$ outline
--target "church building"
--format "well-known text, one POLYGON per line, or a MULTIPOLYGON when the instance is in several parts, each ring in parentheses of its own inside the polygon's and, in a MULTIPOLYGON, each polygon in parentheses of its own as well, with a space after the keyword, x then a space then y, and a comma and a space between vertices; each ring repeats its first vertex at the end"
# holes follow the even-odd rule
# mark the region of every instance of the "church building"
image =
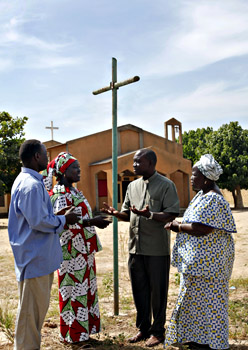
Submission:
MULTIPOLYGON (((129 124, 118 127, 118 210, 123 202, 128 184, 138 177, 133 172, 133 157, 137 150, 144 148, 151 148, 156 154, 158 159, 156 169, 161 174, 172 180, 175 184, 178 192, 181 208, 186 208, 193 195, 190 184, 191 168, 191 161, 183 158, 182 137, 182 128, 180 122, 173 118, 164 123, 165 136, 163 137, 157 135, 136 126, 129 124), (171 137, 169 141, 169 132, 171 137)), ((99 211, 103 206, 103 201, 112 204, 112 129, 68 141, 64 144, 54 141, 43 142, 46 145, 50 161, 63 151, 67 151, 77 158, 80 164, 81 170, 81 180, 77 184, 77 188, 82 191, 92 207, 93 211, 99 211)))

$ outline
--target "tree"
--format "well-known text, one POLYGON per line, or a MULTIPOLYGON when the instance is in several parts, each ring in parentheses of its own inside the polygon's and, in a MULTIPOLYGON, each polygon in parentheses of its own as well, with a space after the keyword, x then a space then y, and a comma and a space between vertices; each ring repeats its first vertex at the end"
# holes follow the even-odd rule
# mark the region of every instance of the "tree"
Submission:
POLYGON ((213 128, 209 127, 205 128, 207 129, 203 128, 202 129, 198 128, 195 130, 191 130, 188 132, 184 132, 183 135, 182 139, 183 143, 183 153, 184 157, 191 160, 193 164, 200 159, 201 155, 205 153, 207 153, 209 136, 213 133, 213 128))
POLYGON ((236 122, 229 122, 231 123, 222 125, 218 130, 213 132, 211 139, 211 145, 210 150, 213 155, 219 162, 223 169, 223 173, 219 179, 218 183, 221 188, 225 188, 232 192, 235 208, 238 209, 244 207, 241 193, 241 189, 248 189, 248 130, 244 129, 236 122))
POLYGON ((212 128, 202 129, 198 129, 195 131, 184 132, 183 137, 183 156, 191 160, 193 164, 200 159, 200 156, 206 153, 211 153, 223 168, 223 173, 218 181, 218 185, 223 189, 227 189, 232 192, 235 209, 243 208, 241 189, 248 189, 248 130, 244 129, 236 122, 231 122, 228 124, 224 124, 215 132, 212 128))
POLYGON ((27 117, 19 118, 20 117, 13 118, 9 113, 2 111, 4 112, 0 112, 0 195, 3 195, 5 193, 10 193, 11 187, 14 180, 20 171, 21 165, 19 158, 19 149, 24 140, 24 126, 28 119, 27 117))

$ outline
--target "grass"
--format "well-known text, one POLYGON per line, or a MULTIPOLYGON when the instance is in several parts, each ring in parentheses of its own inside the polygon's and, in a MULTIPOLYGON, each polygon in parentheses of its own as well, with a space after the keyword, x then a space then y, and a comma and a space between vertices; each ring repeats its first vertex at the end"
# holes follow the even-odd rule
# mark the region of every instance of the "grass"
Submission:
POLYGON ((10 311, 8 307, 8 303, 6 303, 5 306, 0 306, 0 327, 1 331, 5 334, 6 337, 12 344, 14 340, 14 330, 15 314, 11 311, 10 311))
POLYGON ((248 334, 248 297, 241 300, 231 300, 229 303, 229 310, 230 332, 230 337, 234 339, 246 339, 248 334))
POLYGON ((121 309, 127 311, 132 310, 134 306, 133 305, 133 297, 130 295, 123 295, 122 297, 121 295, 120 301, 120 305, 121 309))
MULTIPOLYGON (((102 298, 109 298, 109 307, 100 301, 101 309, 102 331, 100 334, 93 336, 91 340, 86 344, 90 349, 107 350, 116 350, 120 349, 127 350, 137 350, 145 348, 144 344, 134 345, 128 345, 127 338, 134 332, 135 316, 135 312, 133 304, 132 295, 127 293, 126 295, 120 297, 120 309, 126 312, 125 316, 113 316, 108 308, 113 306, 112 296, 109 291, 109 285, 111 281, 111 274, 107 273, 102 277, 105 278, 105 283, 101 286, 102 290, 102 298)), ((230 332, 230 339, 239 341, 247 339, 248 331, 248 279, 239 278, 231 281, 229 286, 235 286, 236 290, 230 290, 229 312, 230 332)), ((43 345, 42 349, 60 350, 71 349, 80 349, 80 345, 66 345, 59 342, 58 337, 59 316, 58 303, 58 297, 57 278, 55 274, 55 279, 52 287, 50 307, 46 319, 43 329, 43 345)), ((10 341, 9 349, 12 349, 11 344, 13 340, 15 313, 7 308, 12 303, 6 300, 5 306, 0 308, 0 319, 1 329, 10 341)), ((163 349, 162 345, 155 349, 163 349)), ((175 280, 171 282, 175 285, 175 280)))
POLYGON ((52 289, 51 291, 50 304, 48 312, 46 316, 46 318, 54 320, 58 318, 59 316, 59 299, 57 279, 55 279, 55 280, 53 283, 52 289))
POLYGON ((234 286, 236 288, 242 288, 246 291, 248 292, 248 278, 237 278, 239 279, 234 279, 230 280, 229 286, 234 286))
POLYGON ((180 273, 175 273, 174 277, 175 279, 175 281, 174 281, 177 286, 181 285, 180 284, 180 273))
POLYGON ((238 279, 231 280, 229 285, 237 289, 230 289, 229 308, 229 337, 236 340, 239 339, 243 340, 248 338, 248 282, 248 278, 240 278, 238 279))
POLYGON ((103 291, 102 292, 104 296, 110 297, 113 293, 114 289, 113 288, 113 273, 111 272, 107 272, 103 277, 102 283, 102 287, 103 291))
MULTIPOLYGON (((75 345, 65 345, 59 341, 59 315, 57 274, 56 272, 52 288, 50 305, 42 331, 42 350, 78 350, 87 345, 88 349, 107 350, 137 350, 146 349, 145 342, 134 344, 128 344, 127 339, 136 333, 135 323, 136 313, 133 301, 127 269, 127 261, 128 257, 127 248, 127 241, 128 237, 127 233, 120 231, 119 254, 119 260, 120 264, 119 271, 120 275, 119 294, 120 316, 113 316, 113 281, 112 264, 107 268, 105 262, 109 262, 112 258, 111 251, 108 251, 108 247, 104 248, 103 253, 99 253, 99 259, 97 263, 98 288, 102 328, 101 333, 94 335, 88 343, 75 345)), ((0 350, 14 350, 12 345, 16 312, 18 301, 18 293, 14 270, 13 257, 11 253, 7 254, 2 253, 0 257, 0 318, 1 332, 10 341, 2 346, 0 344, 0 350), (10 338, 8 338, 7 332, 10 332, 10 338)), ((231 350, 248 350, 248 277, 230 280, 230 288, 232 285, 236 289, 230 289, 229 313, 230 329, 230 337, 235 345, 231 345, 231 350)), ((167 319, 169 319, 177 298, 180 280, 180 276, 176 271, 171 269, 170 284, 167 319)), ((162 344, 154 348, 157 350, 163 350, 162 344)), ((175 346, 169 349, 176 350, 175 346)))

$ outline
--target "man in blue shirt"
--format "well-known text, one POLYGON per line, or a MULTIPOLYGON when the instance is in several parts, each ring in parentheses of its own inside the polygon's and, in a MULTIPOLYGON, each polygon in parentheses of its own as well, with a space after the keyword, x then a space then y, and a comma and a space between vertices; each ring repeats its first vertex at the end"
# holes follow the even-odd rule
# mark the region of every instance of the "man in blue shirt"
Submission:
POLYGON ((23 164, 22 170, 16 179, 12 187, 8 230, 10 243, 14 254, 16 275, 18 283, 19 295, 19 301, 16 324, 14 350, 35 350, 40 349, 40 345, 41 337, 40 332, 49 306, 50 294, 53 278, 54 271, 59 268, 62 261, 62 253, 58 234, 63 231, 65 224, 73 224, 79 221, 78 215, 69 211, 64 215, 54 215, 50 198, 43 184, 43 177, 39 172, 46 169, 48 161, 46 147, 37 140, 27 140, 21 145, 19 153, 20 158, 23 164))

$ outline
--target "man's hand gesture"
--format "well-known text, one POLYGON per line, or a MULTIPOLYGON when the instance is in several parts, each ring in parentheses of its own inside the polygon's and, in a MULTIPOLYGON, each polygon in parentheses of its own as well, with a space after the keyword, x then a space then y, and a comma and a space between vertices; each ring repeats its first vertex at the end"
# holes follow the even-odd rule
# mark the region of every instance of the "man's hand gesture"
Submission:
POLYGON ((144 209, 139 210, 133 205, 134 206, 130 207, 130 209, 133 213, 138 215, 141 216, 148 218, 150 217, 151 213, 149 209, 149 208, 148 204, 144 209))
POLYGON ((116 209, 110 206, 105 202, 103 202, 104 208, 100 209, 102 210, 100 211, 110 215, 115 216, 119 213, 116 209))
POLYGON ((110 206, 105 202, 103 202, 104 208, 101 209, 101 213, 102 212, 115 217, 120 220, 125 221, 129 221, 129 214, 125 212, 120 212, 114 208, 110 206))

